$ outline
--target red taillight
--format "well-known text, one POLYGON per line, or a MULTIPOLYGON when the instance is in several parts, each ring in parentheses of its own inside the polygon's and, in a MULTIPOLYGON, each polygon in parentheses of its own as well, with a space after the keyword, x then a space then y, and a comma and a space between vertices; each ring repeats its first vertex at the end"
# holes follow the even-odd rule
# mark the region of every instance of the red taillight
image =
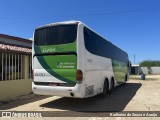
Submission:
POLYGON ((78 69, 76 72, 76 77, 77 83, 82 83, 83 77, 83 72, 82 71, 78 69))

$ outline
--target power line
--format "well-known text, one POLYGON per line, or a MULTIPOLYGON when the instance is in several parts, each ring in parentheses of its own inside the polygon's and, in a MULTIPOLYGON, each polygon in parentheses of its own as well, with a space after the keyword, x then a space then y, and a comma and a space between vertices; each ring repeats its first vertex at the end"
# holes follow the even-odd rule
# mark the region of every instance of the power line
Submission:
POLYGON ((159 11, 160 9, 160 7, 156 7, 158 8, 151 8, 145 9, 131 10, 125 11, 111 12, 97 13, 82 14, 70 15, 58 16, 54 16, 50 17, 52 16, 48 17, 47 16, 45 17, 46 16, 42 17, 31 17, 25 18, 21 17, 23 18, 19 17, 14 18, 6 17, 1 17, 0 19, 4 20, 9 19, 16 19, 14 20, 19 19, 48 19, 58 17, 77 17, 88 16, 92 16, 107 15, 121 14, 134 13, 142 12, 153 11, 159 11))
MULTIPOLYGON (((123 11, 115 12, 111 12, 97 13, 82 14, 73 15, 59 16, 45 17, 25 17, 27 18, 23 17, 18 17, 14 18, 6 17, 1 17, 0 20, 26 20, 24 19, 34 20, 35 22, 38 21, 35 19, 39 19, 38 20, 41 19, 41 20, 44 19, 51 19, 59 17, 81 17, 90 16, 94 16, 109 15, 114 15, 121 14, 136 13, 140 12, 155 11, 159 11, 160 9, 160 7, 155 8, 141 9, 133 10, 123 11)), ((19 24, 31 22, 29 21, 24 21, 26 22, 22 21, 24 22, 20 21, 22 22, 18 22, 4 23, 0 24, 1 25, 15 24, 19 24)))

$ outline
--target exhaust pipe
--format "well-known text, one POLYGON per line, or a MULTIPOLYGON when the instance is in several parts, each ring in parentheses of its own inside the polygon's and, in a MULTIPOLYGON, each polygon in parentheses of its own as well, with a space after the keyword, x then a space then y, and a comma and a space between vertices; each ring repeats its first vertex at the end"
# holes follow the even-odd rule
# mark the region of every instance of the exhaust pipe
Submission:
POLYGON ((71 92, 70 94, 73 98, 74 97, 74 93, 71 92))

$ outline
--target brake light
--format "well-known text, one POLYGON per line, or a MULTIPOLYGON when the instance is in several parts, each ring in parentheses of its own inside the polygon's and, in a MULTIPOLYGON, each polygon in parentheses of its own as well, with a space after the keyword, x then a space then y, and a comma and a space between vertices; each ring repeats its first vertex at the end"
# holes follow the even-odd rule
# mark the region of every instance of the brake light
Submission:
POLYGON ((77 69, 76 73, 76 77, 77 83, 82 83, 83 77, 83 72, 81 70, 77 69))

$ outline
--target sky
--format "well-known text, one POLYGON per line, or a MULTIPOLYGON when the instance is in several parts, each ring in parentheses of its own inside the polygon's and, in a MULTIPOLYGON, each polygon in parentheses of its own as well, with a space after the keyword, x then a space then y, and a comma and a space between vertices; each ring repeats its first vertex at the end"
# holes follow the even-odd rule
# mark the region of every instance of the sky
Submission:
POLYGON ((81 21, 98 33, 111 42, 128 53, 130 61, 134 64, 134 54, 135 56, 135 64, 138 64, 144 60, 160 60, 160 0, 24 0, 0 0, 0 33, 30 39, 33 35, 34 29, 39 26, 50 23, 72 20, 77 20, 81 21))

